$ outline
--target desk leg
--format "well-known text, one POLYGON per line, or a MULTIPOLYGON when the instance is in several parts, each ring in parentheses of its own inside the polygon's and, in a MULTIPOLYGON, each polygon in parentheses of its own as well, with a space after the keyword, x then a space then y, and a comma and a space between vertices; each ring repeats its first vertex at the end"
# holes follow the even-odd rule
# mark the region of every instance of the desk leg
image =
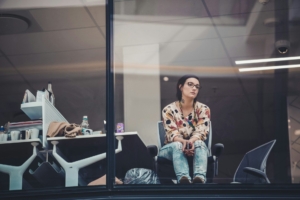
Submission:
POLYGON ((21 190, 22 188, 23 177, 23 173, 19 172, 21 171, 14 170, 12 171, 14 172, 9 174, 10 178, 10 182, 9 189, 12 190, 21 190))
POLYGON ((78 184, 78 178, 79 174, 78 176, 79 169, 75 167, 71 168, 67 169, 69 170, 65 170, 65 176, 66 174, 65 181, 65 186, 68 187, 72 187, 76 186, 77 188, 78 184))
POLYGON ((35 158, 37 154, 36 146, 39 144, 35 142, 30 144, 33 146, 33 155, 26 161, 20 166, 15 166, 0 164, 0 171, 5 173, 9 174, 10 178, 9 189, 12 190, 20 190, 22 189, 23 175, 23 174, 35 158))
MULTIPOLYGON (((78 171, 82 168, 92 164, 98 161, 102 160, 106 158, 106 153, 104 153, 94 156, 77 161, 73 162, 68 162, 64 160, 61 156, 57 154, 57 147, 58 141, 52 141, 53 147, 53 151, 52 153, 55 158, 65 170, 66 177, 65 178, 65 186, 68 187, 78 186, 78 171)), ((122 151, 121 139, 122 141, 123 137, 121 136, 117 136, 118 143, 118 147, 115 152, 118 153, 122 151)))

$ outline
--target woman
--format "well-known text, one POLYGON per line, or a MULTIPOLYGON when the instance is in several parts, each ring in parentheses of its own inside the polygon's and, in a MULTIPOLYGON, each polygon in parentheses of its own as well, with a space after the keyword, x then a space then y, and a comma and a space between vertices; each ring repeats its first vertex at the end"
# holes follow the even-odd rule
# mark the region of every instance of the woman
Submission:
POLYGON ((177 87, 177 98, 178 100, 166 106, 162 111, 163 121, 166 133, 165 140, 165 145, 161 148, 158 156, 171 160, 173 163, 174 168, 177 178, 179 184, 187 184, 191 182, 191 178, 189 174, 189 168, 187 158, 187 156, 193 156, 193 170, 194 172, 193 183, 205 183, 206 181, 207 160, 208 154, 208 150, 204 142, 206 139, 209 132, 210 115, 210 111, 209 107, 201 103, 196 100, 200 87, 200 83, 199 78, 193 75, 185 75, 178 80, 177 87), (186 149, 187 145, 190 148, 186 149))

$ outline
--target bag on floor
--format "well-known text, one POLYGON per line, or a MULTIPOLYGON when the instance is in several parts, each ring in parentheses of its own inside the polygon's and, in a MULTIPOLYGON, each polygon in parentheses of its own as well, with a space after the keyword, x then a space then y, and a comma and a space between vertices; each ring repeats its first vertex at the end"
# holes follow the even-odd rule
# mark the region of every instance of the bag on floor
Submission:
POLYGON ((123 182, 125 183, 123 184, 160 184, 160 182, 155 172, 149 169, 139 168, 134 168, 127 171, 123 182))

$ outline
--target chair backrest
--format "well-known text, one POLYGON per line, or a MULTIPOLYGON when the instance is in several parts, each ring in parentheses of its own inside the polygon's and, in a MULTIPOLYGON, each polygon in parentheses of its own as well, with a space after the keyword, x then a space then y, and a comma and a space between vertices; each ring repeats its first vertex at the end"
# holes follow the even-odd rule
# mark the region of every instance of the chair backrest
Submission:
MULTIPOLYGON (((164 144, 166 132, 165 131, 164 126, 162 121, 159 121, 158 124, 158 149, 160 149, 164 144)), ((209 152, 209 156, 211 156, 211 151, 212 135, 212 126, 210 121, 210 125, 209 134, 207 135, 207 139, 205 141, 206 144, 209 152)))
POLYGON ((160 149, 164 144, 166 132, 165 131, 164 126, 162 121, 159 121, 158 124, 158 149, 160 149))
POLYGON ((212 140, 212 124, 210 121, 210 125, 209 134, 207 136, 207 140, 206 138, 205 143, 207 147, 209 152, 209 156, 213 155, 212 154, 211 148, 212 140))
POLYGON ((264 180, 244 172, 243 169, 246 167, 250 167, 261 170, 261 171, 265 172, 266 170, 266 165, 269 154, 274 145, 276 141, 277 140, 273 140, 254 149, 246 153, 238 167, 233 178, 233 182, 248 183, 263 183, 264 180))

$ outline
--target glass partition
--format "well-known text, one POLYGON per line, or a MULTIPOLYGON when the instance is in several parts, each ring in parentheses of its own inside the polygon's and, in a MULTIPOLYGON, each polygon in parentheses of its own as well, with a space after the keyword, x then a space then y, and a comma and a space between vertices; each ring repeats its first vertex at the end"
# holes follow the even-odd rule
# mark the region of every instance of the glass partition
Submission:
POLYGON ((1 127, 0 134, 0 190, 28 190, 71 187, 94 185, 104 185, 106 181, 106 142, 105 136, 106 97, 105 2, 99 1, 39 1, 28 0, 20 1, 10 1, 0 0, 0 7, 0 123, 1 127))
POLYGON ((146 185, 146 190, 162 185, 172 185, 181 189, 181 184, 190 185, 192 189, 213 183, 212 187, 231 183, 231 189, 244 184, 261 184, 299 184, 300 91, 299 24, 299 1, 225 0, 114 0, 113 27, 113 37, 106 46, 107 25, 105 19, 105 1, 99 0, 38 1, 32 0, 0 0, 0 94, 0 153, 0 192, 12 195, 14 190, 59 191, 63 188, 75 187, 76 195, 82 191, 97 191, 84 186, 106 185, 106 180, 114 181, 116 188, 109 183, 106 190, 118 193, 121 185, 130 186, 133 192, 140 185, 146 185), (114 145, 106 143, 107 128, 113 135, 114 145), (108 154, 115 153, 107 162, 107 148, 111 150, 108 154), (114 105, 109 101, 114 87, 114 105), (112 56, 113 66, 105 66, 112 56), (111 77, 106 75, 113 71, 113 85, 111 77), (116 130, 110 130, 112 121, 116 130), (113 46, 113 56, 108 52, 113 46))
POLYGON ((185 1, 163 0, 114 0, 114 7, 115 117, 116 132, 123 136, 123 152, 116 154, 116 176, 126 184, 152 184, 209 183, 229 184, 233 182, 245 184, 299 183, 299 111, 299 73, 299 5, 298 1, 275 1, 191 0, 185 1), (182 150, 188 140, 193 150, 182 150), (191 76, 180 79, 187 74, 191 76))

